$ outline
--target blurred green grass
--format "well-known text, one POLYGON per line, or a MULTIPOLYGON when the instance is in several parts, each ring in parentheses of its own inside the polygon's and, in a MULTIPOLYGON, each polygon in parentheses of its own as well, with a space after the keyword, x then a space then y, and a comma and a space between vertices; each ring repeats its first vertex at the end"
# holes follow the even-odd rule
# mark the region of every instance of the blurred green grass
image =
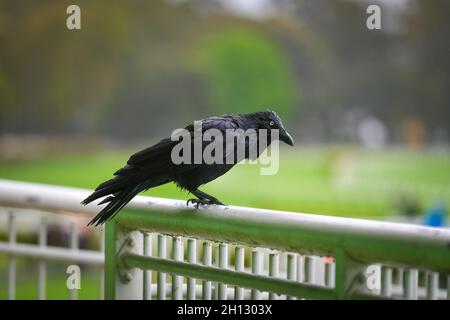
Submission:
MULTIPOLYGON (((38 270, 36 261, 30 258, 16 257, 16 287, 15 298, 21 300, 34 300, 38 299, 38 270)), ((70 293, 66 286, 66 282, 67 278, 66 269, 69 263, 50 261, 47 264, 46 297, 47 300, 65 300, 70 298, 70 293)), ((90 266, 80 265, 81 270, 80 285, 78 292, 78 299, 89 300, 94 300, 100 298, 100 271, 90 266)), ((7 255, 0 255, 0 300, 7 300, 7 255)))
MULTIPOLYGON (((438 200, 448 203, 450 199, 450 153, 446 152, 415 150, 396 150, 368 151, 346 147, 323 148, 281 149, 279 173, 269 176, 260 175, 260 165, 239 165, 225 175, 203 187, 204 191, 211 193, 227 204, 263 208, 352 217, 385 217, 394 214, 396 201, 405 195, 415 200, 423 208, 438 200)), ((110 178, 112 173, 125 163, 132 151, 124 151, 64 155, 0 162, 0 178, 94 189, 100 182, 110 178)), ((145 195, 178 199, 189 199, 188 192, 181 192, 173 183, 147 191, 145 195)))

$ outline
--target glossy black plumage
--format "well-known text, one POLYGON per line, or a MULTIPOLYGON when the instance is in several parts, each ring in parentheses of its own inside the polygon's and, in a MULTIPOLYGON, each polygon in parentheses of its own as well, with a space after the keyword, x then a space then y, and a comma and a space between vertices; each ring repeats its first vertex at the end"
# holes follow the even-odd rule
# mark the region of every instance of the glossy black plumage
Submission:
MULTIPOLYGON (((229 171, 235 164, 244 159, 235 159, 234 163, 208 164, 204 163, 174 164, 171 158, 172 149, 179 142, 166 138, 154 145, 138 152, 131 156, 124 167, 116 171, 113 178, 99 185, 90 196, 83 200, 82 204, 87 204, 99 198, 106 197, 99 204, 108 203, 89 224, 94 225, 102 224, 111 218, 135 196, 142 191, 170 182, 174 182, 180 187, 189 191, 198 198, 189 201, 198 204, 222 204, 218 199, 199 190, 200 186, 217 178, 229 171)), ((212 117, 200 120, 203 132, 210 129, 217 129, 225 135, 226 129, 241 129, 245 130, 252 129, 279 129, 280 135, 279 139, 291 145, 293 144, 291 136, 287 133, 275 112, 269 110, 245 115, 226 115, 212 117)), ((184 128, 192 134, 191 144, 194 144, 194 123, 184 128)), ((236 148, 228 148, 227 141, 224 141, 224 153, 236 152, 236 148)), ((201 144, 203 149, 212 142, 202 140, 201 144)), ((247 151, 249 141, 244 139, 240 142, 245 143, 247 151)), ((258 150, 258 156, 265 150, 258 150)), ((248 158, 246 153, 243 158, 248 158)))

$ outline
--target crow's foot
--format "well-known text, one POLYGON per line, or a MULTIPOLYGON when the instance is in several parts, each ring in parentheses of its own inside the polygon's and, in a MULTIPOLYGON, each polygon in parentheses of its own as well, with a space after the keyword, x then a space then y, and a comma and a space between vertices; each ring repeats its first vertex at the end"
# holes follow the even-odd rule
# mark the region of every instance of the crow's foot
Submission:
POLYGON ((198 208, 201 205, 224 205, 223 203, 216 199, 217 200, 212 200, 193 198, 195 199, 191 199, 187 200, 186 204, 188 207, 191 202, 198 210, 198 208))

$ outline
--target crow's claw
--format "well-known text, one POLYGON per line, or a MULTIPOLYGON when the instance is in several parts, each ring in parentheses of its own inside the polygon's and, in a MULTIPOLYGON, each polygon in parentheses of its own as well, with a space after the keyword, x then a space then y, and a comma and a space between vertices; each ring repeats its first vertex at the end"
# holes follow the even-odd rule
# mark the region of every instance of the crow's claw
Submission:
POLYGON ((198 210, 199 205, 208 205, 212 203, 208 200, 203 199, 199 199, 193 198, 195 199, 191 199, 187 200, 186 206, 187 205, 188 207, 191 202, 198 210))
POLYGON ((218 200, 213 200, 213 201, 205 199, 201 199, 193 198, 195 199, 191 199, 187 200, 186 204, 188 207, 191 202, 198 210, 198 207, 201 205, 224 205, 223 203, 218 200))

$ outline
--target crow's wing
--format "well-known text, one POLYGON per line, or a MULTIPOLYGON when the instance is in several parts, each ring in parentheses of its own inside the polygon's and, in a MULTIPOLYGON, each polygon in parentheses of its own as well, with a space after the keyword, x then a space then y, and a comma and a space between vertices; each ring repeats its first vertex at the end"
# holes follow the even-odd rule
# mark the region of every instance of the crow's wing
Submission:
MULTIPOLYGON (((150 174, 167 171, 169 173, 177 175, 196 166, 197 164, 192 163, 188 165, 180 164, 174 164, 171 158, 172 149, 180 141, 173 141, 169 138, 166 138, 154 145, 138 152, 132 155, 124 168, 118 170, 115 174, 119 175, 132 168, 141 167, 146 174, 150 174)), ((194 144, 198 143, 202 145, 202 149, 211 143, 211 141, 203 141, 203 135, 207 130, 214 129, 219 130, 225 136, 227 130, 231 130, 240 127, 233 117, 229 116, 222 116, 220 117, 212 117, 201 120, 195 123, 191 124, 184 128, 189 133, 191 141, 191 149, 193 154, 194 148, 194 144), (199 124, 201 123, 202 135, 196 135, 194 131, 197 130, 199 124)))

